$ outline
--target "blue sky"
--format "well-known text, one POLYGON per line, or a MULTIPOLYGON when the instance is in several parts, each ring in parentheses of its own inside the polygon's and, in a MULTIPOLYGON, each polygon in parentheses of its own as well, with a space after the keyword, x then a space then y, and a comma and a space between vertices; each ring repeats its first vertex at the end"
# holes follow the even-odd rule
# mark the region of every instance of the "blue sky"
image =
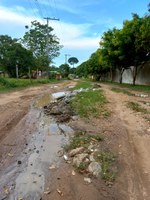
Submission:
POLYGON ((50 26, 54 27, 54 32, 60 39, 60 43, 64 46, 59 57, 53 61, 56 67, 65 62, 65 54, 75 57, 80 61, 79 64, 83 62, 89 58, 92 53, 96 51, 99 46, 99 42, 102 35, 105 31, 114 27, 121 28, 124 20, 133 18, 132 17, 131 13, 136 13, 142 16, 146 13, 148 9, 147 6, 150 0, 81 0, 18 0, 0 0, 0 35, 8 35, 12 37, 19 38, 23 36, 26 30, 24 25, 30 25, 30 21, 37 20, 42 23, 46 23, 46 20, 42 19, 45 17, 58 18, 61 20, 59 21, 50 21, 50 26))

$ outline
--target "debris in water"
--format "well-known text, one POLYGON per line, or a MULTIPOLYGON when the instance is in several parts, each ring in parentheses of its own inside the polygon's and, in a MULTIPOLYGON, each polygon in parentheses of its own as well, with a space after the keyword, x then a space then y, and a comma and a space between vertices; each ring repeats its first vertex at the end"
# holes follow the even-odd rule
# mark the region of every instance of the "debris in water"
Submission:
POLYGON ((57 167, 53 164, 48 168, 51 169, 55 169, 57 167))
POLYGON ((68 157, 65 155, 63 156, 65 161, 68 161, 68 157))
POLYGON ((37 150, 36 153, 39 153, 39 150, 37 150))
POLYGON ((13 157, 14 155, 10 153, 8 153, 9 158, 10 157, 13 157))
POLYGON ((47 195, 51 193, 51 191, 45 191, 45 192, 43 193, 47 195))
POLYGON ((66 93, 65 95, 65 92, 56 92, 58 93, 53 93, 52 96, 54 99, 60 99, 64 97, 65 97, 66 93))
POLYGON ((57 189, 57 193, 58 192, 60 196, 64 196, 64 195, 61 190, 57 189))
POLYGON ((4 189, 5 194, 9 194, 9 189, 7 188, 4 189))
POLYGON ((63 150, 59 150, 57 153, 58 156, 61 157, 63 156, 64 152, 63 150))
POLYGON ((23 163, 19 160, 18 163, 19 165, 23 163))

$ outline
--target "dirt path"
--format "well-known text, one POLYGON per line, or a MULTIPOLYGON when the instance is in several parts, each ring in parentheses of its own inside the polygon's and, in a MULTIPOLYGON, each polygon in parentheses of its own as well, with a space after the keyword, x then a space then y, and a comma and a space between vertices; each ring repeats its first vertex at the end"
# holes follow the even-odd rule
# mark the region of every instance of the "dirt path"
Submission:
MULTIPOLYGON (((76 120, 72 121, 68 124, 57 126, 53 121, 43 118, 40 109, 36 109, 31 105, 44 94, 51 93, 58 91, 63 91, 70 85, 77 84, 71 80, 66 82, 30 88, 20 91, 7 94, 0 94, 0 181, 0 200, 6 199, 15 200, 13 199, 34 200, 57 200, 61 199, 68 200, 127 200, 149 200, 150 194, 150 161, 149 157, 150 147, 150 124, 140 113, 136 113, 127 108, 126 103, 130 101, 138 102, 149 109, 149 105, 143 104, 143 101, 150 102, 150 97, 145 98, 132 96, 111 91, 111 86, 107 85, 101 84, 109 102, 108 107, 112 113, 110 118, 103 119, 101 118, 88 121, 76 120), (115 183, 110 187, 103 181, 92 178, 92 184, 86 185, 83 180, 84 176, 77 173, 72 177, 72 166, 67 164, 61 157, 56 168, 49 171, 49 166, 53 164, 52 160, 56 160, 56 154, 65 138, 60 131, 62 129, 69 132, 73 131, 69 128, 71 127, 75 130, 81 130, 93 133, 103 133, 105 137, 105 144, 117 154, 118 174, 115 183), (25 195, 30 191, 30 195, 24 198, 20 195, 25 195), (62 197, 58 191, 62 191, 63 195, 62 197), (35 191, 38 186, 38 192, 35 191), (23 191, 20 194, 19 190, 23 191), (52 124, 49 126, 46 124, 52 124)), ((48 101, 47 96, 45 96, 46 99, 43 101, 48 101)), ((39 104, 40 107, 41 100, 39 104)))
MULTIPOLYGON (((105 91, 107 97, 111 104, 111 108, 113 112, 113 118, 116 118, 118 121, 118 125, 116 122, 116 131, 119 133, 118 138, 119 146, 118 146, 120 157, 120 161, 122 162, 123 166, 120 172, 121 172, 119 180, 117 186, 119 191, 123 194, 122 199, 137 200, 149 200, 150 196, 150 161, 149 157, 150 147, 150 122, 146 121, 140 113, 136 113, 131 110, 126 106, 127 102, 131 101, 140 103, 143 99, 143 98, 125 95, 126 94, 116 93, 110 90, 111 86, 102 85, 102 87, 105 91)), ((143 100, 150 101, 150 97, 143 100)), ((150 110, 150 109, 147 105, 147 109, 150 110)))

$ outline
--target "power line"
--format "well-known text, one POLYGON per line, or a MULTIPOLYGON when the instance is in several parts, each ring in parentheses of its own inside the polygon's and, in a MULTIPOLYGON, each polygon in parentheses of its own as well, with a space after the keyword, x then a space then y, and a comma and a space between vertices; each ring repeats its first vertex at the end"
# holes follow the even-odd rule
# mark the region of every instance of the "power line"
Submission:
POLYGON ((49 20, 54 20, 58 21, 60 20, 56 18, 44 17, 45 20, 46 18, 47 24, 47 28, 49 25, 49 20))

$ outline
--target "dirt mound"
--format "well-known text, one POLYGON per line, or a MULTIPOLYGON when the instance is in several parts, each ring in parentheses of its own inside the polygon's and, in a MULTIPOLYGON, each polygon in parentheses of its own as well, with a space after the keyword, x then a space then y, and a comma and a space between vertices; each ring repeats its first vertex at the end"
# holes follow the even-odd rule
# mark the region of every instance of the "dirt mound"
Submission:
POLYGON ((56 120, 56 122, 61 122, 59 123, 67 122, 71 119, 74 114, 69 104, 64 101, 66 100, 62 99, 59 99, 61 100, 57 100, 56 102, 53 102, 49 104, 46 106, 44 106, 44 114, 51 116, 53 116, 56 120))

